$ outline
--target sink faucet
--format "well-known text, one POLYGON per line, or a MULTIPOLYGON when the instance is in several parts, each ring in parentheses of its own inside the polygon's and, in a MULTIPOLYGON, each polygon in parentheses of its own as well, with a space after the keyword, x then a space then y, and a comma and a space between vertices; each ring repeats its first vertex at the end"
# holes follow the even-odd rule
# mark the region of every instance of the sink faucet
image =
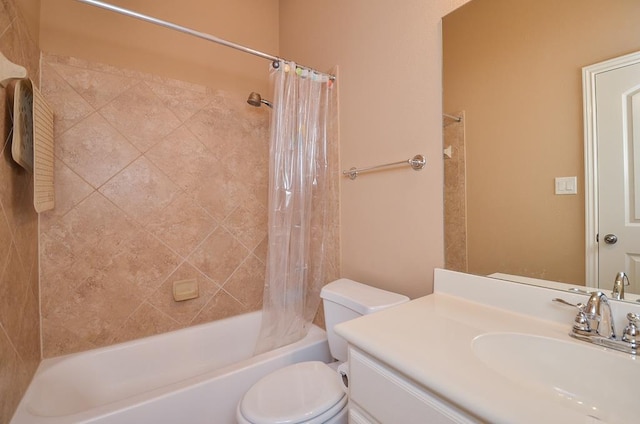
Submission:
POLYGON ((597 291, 592 293, 584 310, 586 317, 590 324, 592 334, 611 339, 615 339, 615 329, 610 305, 606 296, 603 292, 597 291))
POLYGON ((616 337, 615 327, 610 304, 606 296, 603 292, 597 291, 591 293, 587 304, 578 303, 577 305, 572 304, 562 299, 557 298, 552 300, 560 303, 578 308, 578 314, 577 314, 571 331, 569 335, 577 339, 635 355, 640 344, 640 333, 637 324, 640 324, 640 316, 635 314, 630 313, 626 316, 629 322, 623 332, 621 340, 616 337))
POLYGON ((612 294, 612 298, 619 300, 624 300, 624 286, 629 285, 629 280, 627 276, 624 272, 619 272, 616 276, 613 287, 612 294))

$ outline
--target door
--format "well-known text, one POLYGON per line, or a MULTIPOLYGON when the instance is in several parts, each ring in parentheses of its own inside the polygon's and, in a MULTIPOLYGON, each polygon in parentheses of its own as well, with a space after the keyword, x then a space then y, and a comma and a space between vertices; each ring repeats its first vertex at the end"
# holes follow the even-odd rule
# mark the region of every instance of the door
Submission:
POLYGON ((597 151, 598 235, 597 239, 598 257, 598 275, 599 287, 610 290, 617 272, 625 271, 629 277, 630 285, 627 290, 634 293, 640 293, 640 54, 638 60, 624 63, 612 69, 599 73, 595 77, 595 128, 597 144, 597 151))

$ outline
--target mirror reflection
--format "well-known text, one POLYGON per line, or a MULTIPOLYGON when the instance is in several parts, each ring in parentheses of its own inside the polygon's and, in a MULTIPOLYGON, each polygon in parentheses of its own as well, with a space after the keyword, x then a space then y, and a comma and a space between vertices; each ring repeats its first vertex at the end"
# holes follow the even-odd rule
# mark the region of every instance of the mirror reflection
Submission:
POLYGON ((474 0, 443 18, 443 63, 445 175, 445 255, 447 268, 483 275, 498 273, 582 285, 611 289, 616 275, 605 281, 587 281, 585 270, 585 184, 582 71, 583 67, 640 50, 639 2, 635 0, 604 2, 597 0, 474 0), (561 188, 570 194, 556 194, 556 178, 567 178, 561 188))

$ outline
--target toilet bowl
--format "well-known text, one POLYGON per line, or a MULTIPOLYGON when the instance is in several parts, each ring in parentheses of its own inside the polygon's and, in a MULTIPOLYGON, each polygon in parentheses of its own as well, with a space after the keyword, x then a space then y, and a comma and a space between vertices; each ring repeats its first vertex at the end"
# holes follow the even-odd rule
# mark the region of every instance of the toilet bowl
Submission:
POLYGON ((249 389, 237 406, 236 415, 238 424, 348 424, 347 409, 348 397, 340 375, 337 370, 337 365, 347 360, 347 342, 335 334, 333 327, 338 323, 382 310, 409 301, 406 296, 371 287, 348 279, 341 279, 325 285, 321 292, 324 307, 327 336, 331 353, 337 361, 331 364, 315 361, 297 363, 280 369, 262 378, 249 389))
POLYGON ((266 376, 255 384, 244 396, 237 409, 237 421, 241 424, 312 423, 317 424, 325 423, 340 424, 347 424, 347 395, 340 381, 340 377, 336 371, 326 364, 318 361, 298 363, 285 367, 266 376))

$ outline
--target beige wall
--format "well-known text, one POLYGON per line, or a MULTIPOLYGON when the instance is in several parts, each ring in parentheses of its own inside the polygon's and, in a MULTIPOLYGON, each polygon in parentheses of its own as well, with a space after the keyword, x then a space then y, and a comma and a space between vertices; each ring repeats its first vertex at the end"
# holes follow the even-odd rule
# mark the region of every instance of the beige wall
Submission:
MULTIPOLYGON (((33 206, 33 188, 31 174, 12 161, 9 135, 11 128, 11 101, 7 94, 12 92, 11 87, 0 91, 0 131, 1 135, 0 158, 0 423, 8 423, 31 379, 39 363, 41 356, 39 316, 37 215, 33 206)), ((27 68, 30 77, 37 82, 39 73, 38 64, 39 53, 35 39, 29 32, 30 26, 28 16, 22 14, 16 6, 22 6, 24 2, 17 3, 12 0, 0 0, 0 51, 10 60, 27 68)))
MULTIPOLYGON (((441 61, 440 18, 465 0, 407 1, 400 7, 393 1, 348 1, 304 2, 285 0, 279 2, 279 17, 260 10, 259 2, 248 2, 248 12, 240 13, 234 8, 224 22, 208 23, 219 18, 222 3, 207 9, 207 2, 195 2, 171 17, 168 11, 175 8, 174 2, 126 2, 128 7, 210 32, 265 50, 279 49, 280 55, 323 70, 338 64, 341 68, 341 167, 362 166, 407 159, 418 153, 427 155, 428 165, 423 171, 415 172, 407 168, 362 176, 355 181, 342 180, 342 253, 343 275, 408 294, 414 298, 432 291, 432 269, 443 264, 442 194, 441 61), (266 28, 280 27, 279 35, 271 38, 265 29, 246 35, 252 26, 243 23, 248 16, 263 21, 266 28), (211 17, 204 18, 203 10, 212 10, 211 17)), ((184 79, 182 70, 174 69, 172 57, 180 58, 176 62, 193 64, 189 81, 211 85, 206 80, 207 68, 192 62, 206 56, 218 66, 224 54, 236 54, 223 50, 189 50, 183 47, 185 41, 158 42, 160 29, 141 30, 142 23, 129 23, 126 18, 117 18, 118 33, 113 34, 114 24, 102 19, 103 11, 80 11, 84 6, 70 0, 52 0, 43 5, 42 50, 130 67, 135 62, 140 70, 161 69, 163 74, 184 79), (108 35, 118 41, 104 42, 108 35), (150 65, 140 64, 142 56, 150 65), (88 40, 87 44, 77 42, 80 38, 88 40)), ((262 70, 267 65, 263 62, 235 67, 234 71, 262 70)))
POLYGON ((640 30, 636 17, 640 15, 640 3, 635 0, 624 0, 606 3, 596 0, 568 0, 560 2, 549 0, 475 0, 444 19, 444 112, 464 110, 466 114, 467 195, 469 271, 481 274, 502 272, 584 284, 584 184, 581 67, 640 49, 640 30), (578 176, 578 196, 554 196, 554 177, 578 176))
POLYGON ((27 28, 31 37, 37 44, 39 39, 40 21, 40 16, 41 0, 14 0, 21 13, 27 28))
MULTIPOLYGON (((45 52, 75 57, 196 83, 210 87, 246 92, 255 91, 267 92, 268 86, 266 76, 268 61, 196 38, 131 18, 122 16, 71 0, 48 0, 42 2, 41 19, 41 48, 45 52)), ((203 32, 274 55, 278 55, 278 0, 194 0, 177 2, 173 0, 113 0, 108 3, 203 32)))
POLYGON ((371 1, 365 0, 310 2, 282 0, 280 4, 280 50, 282 55, 323 70, 335 65, 340 66, 341 167, 366 166, 407 159, 418 153, 427 156, 427 167, 419 173, 406 168, 361 175, 354 181, 343 178, 341 182, 341 231, 343 276, 416 297, 431 292, 433 268, 443 265, 443 188, 441 98, 441 53, 440 18, 464 0, 446 0, 431 1, 413 0, 398 2, 390 0, 371 1))

